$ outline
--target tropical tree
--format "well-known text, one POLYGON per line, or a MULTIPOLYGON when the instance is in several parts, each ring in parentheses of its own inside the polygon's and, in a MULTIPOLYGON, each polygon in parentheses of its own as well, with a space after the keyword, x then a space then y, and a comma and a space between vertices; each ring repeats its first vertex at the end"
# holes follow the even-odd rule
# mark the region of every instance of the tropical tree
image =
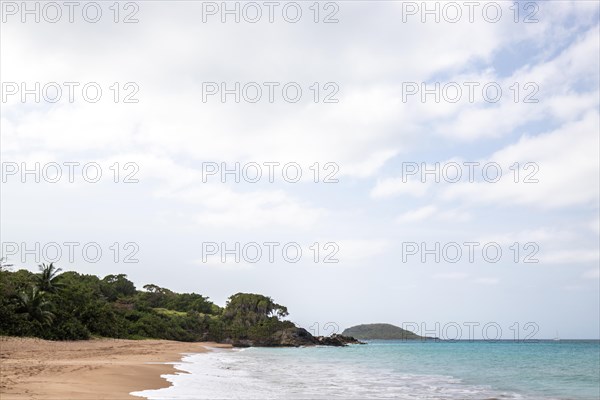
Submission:
POLYGON ((51 303, 45 299, 45 293, 36 287, 32 287, 30 292, 20 292, 17 297, 17 311, 20 313, 26 313, 31 320, 37 321, 43 324, 50 324, 54 318, 54 314, 48 309, 51 307, 51 303))
POLYGON ((39 290, 47 292, 54 293, 58 290, 64 286, 59 282, 57 282, 57 278, 62 270, 61 268, 56 268, 51 262, 49 265, 43 264, 39 265, 40 273, 36 274, 37 286, 39 290))
POLYGON ((275 303, 272 298, 258 294, 244 293, 237 293, 229 298, 223 315, 226 320, 236 320, 244 325, 249 326, 256 323, 270 319, 274 319, 278 320, 288 315, 288 311, 286 307, 275 303))
POLYGON ((119 274, 117 275, 108 275, 101 280, 102 285, 104 294, 110 301, 114 301, 120 297, 126 297, 135 295, 137 291, 134 284, 127 279, 127 275, 123 274, 119 274))
POLYGON ((9 269, 14 265, 12 264, 8 264, 7 262, 7 258, 3 257, 1 257, 0 260, 0 271, 10 270, 9 269))
POLYGON ((247 338, 257 340, 262 340, 266 339, 276 331, 287 327, 286 322, 279 320, 288 315, 288 311, 286 307, 274 302, 272 298, 260 294, 244 293, 237 293, 229 298, 222 315, 222 319, 231 337, 240 339, 247 338))

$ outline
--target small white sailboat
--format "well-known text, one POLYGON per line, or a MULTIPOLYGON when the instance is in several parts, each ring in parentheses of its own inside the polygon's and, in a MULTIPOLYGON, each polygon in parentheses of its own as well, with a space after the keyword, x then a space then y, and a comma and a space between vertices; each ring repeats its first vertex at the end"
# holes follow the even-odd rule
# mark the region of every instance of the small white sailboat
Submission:
POLYGON ((560 341, 559 334, 558 336, 558 331, 556 331, 556 335, 553 339, 553 341, 560 341))

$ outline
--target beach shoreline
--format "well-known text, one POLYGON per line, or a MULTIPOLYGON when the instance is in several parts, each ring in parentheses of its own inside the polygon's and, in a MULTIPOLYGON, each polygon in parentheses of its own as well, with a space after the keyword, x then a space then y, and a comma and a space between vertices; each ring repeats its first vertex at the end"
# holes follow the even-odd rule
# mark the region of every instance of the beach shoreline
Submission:
POLYGON ((208 342, 181 342, 162 340, 97 339, 78 341, 50 341, 33 338, 0 337, 0 397, 4 400, 43 399, 122 400, 143 398, 130 395, 131 392, 169 387, 170 383, 160 376, 165 374, 184 373, 174 368, 174 364, 180 361, 185 354, 208 352, 210 347, 228 348, 231 346, 208 342))

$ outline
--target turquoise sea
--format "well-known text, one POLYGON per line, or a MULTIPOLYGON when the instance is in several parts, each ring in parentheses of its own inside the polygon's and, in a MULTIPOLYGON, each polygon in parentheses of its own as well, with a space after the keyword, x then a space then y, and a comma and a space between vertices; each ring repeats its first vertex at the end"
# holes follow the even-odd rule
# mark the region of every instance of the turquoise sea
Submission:
POLYGON ((355 345, 344 348, 323 347, 303 348, 253 348, 238 350, 215 350, 209 353, 187 355, 176 367, 185 373, 165 376, 174 385, 170 388, 134 393, 157 399, 413 399, 600 399, 600 340, 563 340, 527 342, 505 341, 446 341, 432 342, 410 341, 372 341, 365 345, 355 345))

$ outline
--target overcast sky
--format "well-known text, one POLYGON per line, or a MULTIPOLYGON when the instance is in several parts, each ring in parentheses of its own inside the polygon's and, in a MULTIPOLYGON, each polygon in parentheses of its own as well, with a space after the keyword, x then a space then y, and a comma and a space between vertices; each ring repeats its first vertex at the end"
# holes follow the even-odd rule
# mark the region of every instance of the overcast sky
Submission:
POLYGON ((150 282, 177 291, 200 292, 222 306, 229 295, 242 291, 266 294, 289 308, 292 320, 307 328, 332 321, 342 328, 361 323, 376 322, 428 324, 498 323, 505 338, 533 333, 522 328, 529 321, 539 327, 535 337, 598 338, 600 326, 599 243, 599 12, 597 1, 521 2, 517 10, 511 2, 481 3, 470 11, 461 1, 453 8, 439 2, 440 22, 420 12, 420 2, 358 1, 280 3, 271 11, 262 1, 241 9, 240 22, 221 12, 221 2, 151 1, 120 3, 118 16, 110 2, 99 2, 102 15, 94 24, 96 8, 81 1, 69 23, 68 8, 57 2, 63 15, 57 23, 56 8, 40 6, 40 22, 22 11, 20 2, 3 2, 0 47, 2 192, 1 222, 2 250, 13 264, 35 270, 36 242, 50 259, 58 242, 63 255, 56 263, 65 270, 101 275, 124 272, 139 287, 150 282), (227 168, 243 167, 239 184, 232 175, 211 174, 224 163, 227 168), (102 249, 102 257, 96 262, 82 254, 83 246, 102 249), (221 243, 233 250, 240 243, 240 261, 224 252, 221 243), (34 169, 40 163, 40 182, 22 168, 34 169), (34 90, 39 81, 40 102, 22 89, 34 90), (79 242, 70 261, 67 242, 79 242), (235 102, 235 82, 240 82, 240 102, 235 102), (97 183, 92 182, 98 165, 103 175, 97 183), (263 178, 253 184, 258 164, 263 178), (61 167, 61 179, 53 175, 57 164, 61 167), (69 165, 73 165, 73 183, 68 180, 69 165), (439 184, 431 172, 438 164, 439 184), (103 97, 93 103, 97 86, 103 97), (303 256, 293 263, 298 246, 303 256), (264 252, 255 263, 256 247, 264 252), (463 16, 453 24, 457 8, 463 16), (82 165, 92 163, 83 177, 82 165), (269 164, 275 173, 270 183, 269 164))

